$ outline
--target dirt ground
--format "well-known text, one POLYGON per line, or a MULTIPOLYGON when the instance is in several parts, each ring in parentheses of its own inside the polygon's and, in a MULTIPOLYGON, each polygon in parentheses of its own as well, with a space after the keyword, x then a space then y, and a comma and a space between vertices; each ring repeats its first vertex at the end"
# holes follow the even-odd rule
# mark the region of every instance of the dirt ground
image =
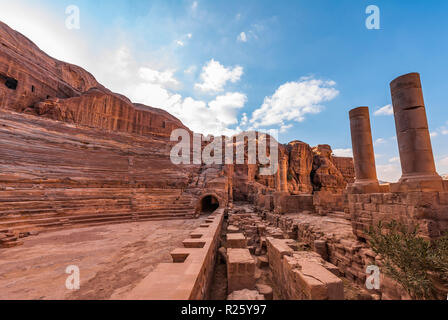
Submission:
POLYGON ((154 221, 72 229, 45 233, 24 239, 24 245, 8 249, 0 249, 0 300, 15 299, 121 299, 141 280, 152 271, 158 263, 172 261, 169 253, 175 248, 182 246, 182 241, 188 237, 189 233, 203 222, 206 218, 201 218, 197 220, 184 220, 154 221), (80 289, 75 291, 66 289, 66 280, 70 275, 66 273, 66 268, 71 265, 79 266, 80 273, 80 289))

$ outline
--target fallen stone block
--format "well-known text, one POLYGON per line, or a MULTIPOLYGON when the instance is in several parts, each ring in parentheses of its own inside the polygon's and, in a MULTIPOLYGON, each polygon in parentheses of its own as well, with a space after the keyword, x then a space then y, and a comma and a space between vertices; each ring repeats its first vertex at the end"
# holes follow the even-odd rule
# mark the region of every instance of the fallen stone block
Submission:
POLYGON ((239 233, 240 231, 240 230, 237 226, 231 225, 227 227, 227 232, 230 233, 239 233))
POLYGON ((265 297, 257 291, 255 290, 242 289, 244 290, 235 291, 230 294, 227 298, 227 300, 247 300, 265 300, 265 297))
POLYGON ((227 249, 227 262, 228 290, 229 293, 240 290, 245 289, 250 289, 252 290, 255 286, 255 261, 250 254, 249 249, 232 248, 227 249))
POLYGON ((247 246, 247 241, 245 236, 241 233, 233 233, 231 234, 227 234, 227 247, 230 248, 246 248, 247 246))
POLYGON ((267 285, 261 284, 257 284, 256 287, 257 291, 262 295, 263 295, 265 300, 273 300, 273 291, 272 287, 271 287, 267 285))

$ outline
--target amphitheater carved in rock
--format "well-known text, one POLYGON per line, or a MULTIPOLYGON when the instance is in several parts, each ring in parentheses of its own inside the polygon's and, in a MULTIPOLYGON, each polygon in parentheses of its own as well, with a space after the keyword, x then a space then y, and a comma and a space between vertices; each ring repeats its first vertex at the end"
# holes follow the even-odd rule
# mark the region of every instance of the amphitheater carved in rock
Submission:
MULTIPOLYGON (((371 289, 366 287, 369 266, 382 266, 382 257, 371 248, 368 230, 380 222, 398 221, 406 226, 419 225, 419 236, 430 241, 439 238, 448 230, 448 182, 436 172, 419 73, 412 73, 397 77, 390 85, 403 176, 397 183, 380 184, 377 177, 368 107, 354 108, 349 114, 354 159, 334 156, 331 147, 325 144, 313 147, 299 140, 278 146, 278 169, 274 175, 260 175, 261 163, 225 164, 172 164, 170 153, 175 143, 170 138, 174 129, 183 129, 194 135, 182 122, 163 110, 133 103, 127 98, 112 92, 97 82, 93 76, 81 68, 49 57, 24 36, 0 22, 0 299, 273 299, 312 300, 409 299, 409 293, 385 273, 380 273, 380 287, 371 289), (66 290, 66 267, 71 265, 79 266, 81 281, 79 290, 66 290)), ((447 285, 439 284, 438 293, 447 297, 447 285)))

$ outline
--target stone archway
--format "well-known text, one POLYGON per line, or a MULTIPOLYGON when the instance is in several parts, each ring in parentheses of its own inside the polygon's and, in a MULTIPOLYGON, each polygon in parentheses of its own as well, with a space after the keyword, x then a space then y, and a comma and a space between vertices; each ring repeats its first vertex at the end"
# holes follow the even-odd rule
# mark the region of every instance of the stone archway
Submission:
POLYGON ((207 213, 205 214, 211 213, 218 209, 220 207, 220 203, 218 197, 212 194, 207 194, 201 198, 198 204, 198 212, 201 213, 207 213))

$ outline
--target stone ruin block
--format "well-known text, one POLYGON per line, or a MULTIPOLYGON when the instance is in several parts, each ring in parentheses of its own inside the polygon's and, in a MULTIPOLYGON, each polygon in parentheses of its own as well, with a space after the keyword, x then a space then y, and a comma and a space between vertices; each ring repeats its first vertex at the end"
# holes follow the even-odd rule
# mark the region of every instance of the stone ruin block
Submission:
POLYGON ((229 248, 227 251, 228 262, 227 267, 228 289, 229 294, 235 291, 246 289, 252 290, 255 286, 255 261, 252 257, 248 249, 233 248, 229 248))
POLYGON ((227 234, 227 248, 246 248, 247 244, 247 241, 245 236, 241 233, 229 233, 231 234, 227 234))
POLYGON ((296 253, 291 257, 286 256, 284 259, 284 266, 288 271, 288 278, 295 287, 290 288, 289 292, 290 296, 289 299, 304 300, 344 300, 343 281, 326 269, 316 256, 312 253, 303 251, 303 252, 296 253))
POLYGON ((380 220, 386 223, 394 220, 399 221, 408 226, 419 225, 420 235, 427 238, 438 238, 444 231, 448 230, 448 197, 446 192, 428 191, 414 191, 405 193, 382 193, 363 195, 358 195, 358 197, 349 197, 349 205, 351 216, 353 232, 358 238, 367 239, 366 231, 372 226, 376 226, 380 220))
POLYGON ((440 205, 448 205, 448 192, 443 192, 439 193, 439 201, 440 205))
POLYGON ((288 244, 289 240, 275 239, 268 236, 267 241, 269 265, 273 274, 273 278, 280 292, 281 299, 302 300, 342 300, 344 297, 342 280, 335 275, 338 271, 335 266, 323 260, 320 255, 314 252, 302 251, 294 251, 288 244))

